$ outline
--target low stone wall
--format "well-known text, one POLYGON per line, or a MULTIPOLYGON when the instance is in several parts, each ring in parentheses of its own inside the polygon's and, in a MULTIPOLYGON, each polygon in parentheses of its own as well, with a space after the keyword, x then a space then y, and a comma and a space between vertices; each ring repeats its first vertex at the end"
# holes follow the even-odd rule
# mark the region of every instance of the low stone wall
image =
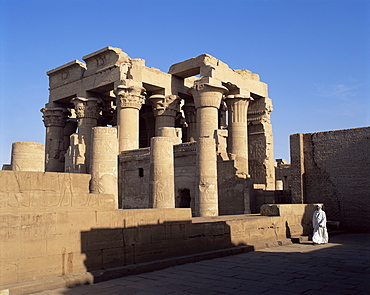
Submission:
POLYGON ((266 216, 281 216, 287 230, 287 237, 306 236, 311 235, 313 230, 312 225, 312 217, 315 210, 315 204, 266 204, 261 206, 261 215, 266 216))
POLYGON ((191 218, 191 208, 163 209, 114 209, 114 195, 91 194, 87 193, 89 175, 61 173, 0 171, 0 231, 1 235, 0 246, 0 290, 10 289, 12 294, 27 294, 40 290, 78 284, 92 283, 97 274, 121 267, 189 255, 195 255, 217 251, 216 256, 231 252, 217 252, 223 249, 235 249, 252 244, 255 248, 264 247, 272 242, 276 245, 285 241, 290 228, 301 228, 302 210, 297 207, 288 216, 281 212, 280 216, 236 215, 207 218, 191 218))
POLYGON ((102 194, 89 194, 89 183, 91 176, 87 174, 61 173, 48 172, 8 171, 0 171, 0 214, 7 212, 12 213, 30 212, 35 210, 51 212, 70 209, 88 209, 95 208, 111 210, 116 206, 112 195, 102 194))

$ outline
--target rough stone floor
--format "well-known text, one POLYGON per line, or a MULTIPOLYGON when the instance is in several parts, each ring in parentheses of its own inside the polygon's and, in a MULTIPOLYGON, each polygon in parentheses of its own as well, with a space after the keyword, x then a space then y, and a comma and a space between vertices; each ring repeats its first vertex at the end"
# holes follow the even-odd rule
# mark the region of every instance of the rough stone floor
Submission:
POLYGON ((342 234, 331 237, 329 244, 321 245, 313 245, 309 242, 259 250, 238 255, 192 263, 143 274, 129 276, 93 285, 58 289, 34 294, 73 295, 86 294, 90 295, 101 294, 132 294, 136 295, 199 294, 203 295, 212 294, 270 294, 274 295, 285 294, 370 294, 370 234, 342 234))

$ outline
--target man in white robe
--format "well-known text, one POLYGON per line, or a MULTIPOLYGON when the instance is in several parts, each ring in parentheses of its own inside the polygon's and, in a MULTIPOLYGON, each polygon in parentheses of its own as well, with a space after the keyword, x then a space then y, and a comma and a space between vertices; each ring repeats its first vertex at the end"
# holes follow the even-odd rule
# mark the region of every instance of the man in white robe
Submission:
POLYGON ((326 215, 322 208, 321 204, 316 204, 316 209, 313 214, 313 221, 312 219, 313 227, 313 235, 312 240, 314 244, 323 244, 328 243, 328 234, 326 226, 326 215))

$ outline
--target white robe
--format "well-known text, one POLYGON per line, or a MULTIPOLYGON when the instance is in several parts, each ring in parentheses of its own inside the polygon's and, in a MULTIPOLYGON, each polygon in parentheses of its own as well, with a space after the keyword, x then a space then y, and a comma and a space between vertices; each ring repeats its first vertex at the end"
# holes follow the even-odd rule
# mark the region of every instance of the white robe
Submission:
POLYGON ((328 243, 328 235, 326 225, 326 215, 324 211, 320 208, 319 210, 315 210, 313 214, 313 220, 312 220, 314 232, 313 233, 312 241, 317 244, 321 244, 328 243))

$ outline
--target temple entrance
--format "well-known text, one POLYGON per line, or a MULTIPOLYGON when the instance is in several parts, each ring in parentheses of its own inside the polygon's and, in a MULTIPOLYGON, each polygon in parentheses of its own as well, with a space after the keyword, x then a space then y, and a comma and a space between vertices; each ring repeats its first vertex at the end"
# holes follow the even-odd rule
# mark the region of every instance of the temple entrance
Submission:
POLYGON ((190 208, 191 201, 190 190, 188 189, 180 189, 178 190, 179 194, 179 198, 180 200, 179 204, 179 208, 190 208))

